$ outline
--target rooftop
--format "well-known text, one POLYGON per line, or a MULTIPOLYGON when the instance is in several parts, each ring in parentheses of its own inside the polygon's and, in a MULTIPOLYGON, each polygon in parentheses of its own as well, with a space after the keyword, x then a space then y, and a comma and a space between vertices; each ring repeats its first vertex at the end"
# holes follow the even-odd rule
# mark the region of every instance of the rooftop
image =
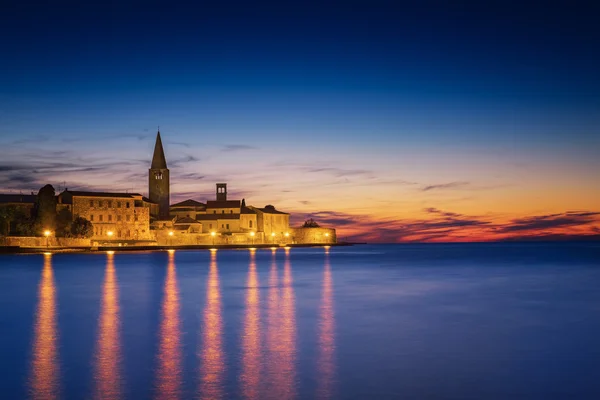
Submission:
POLYGON ((35 203, 38 195, 11 194, 0 194, 0 203, 35 203))
POLYGON ((227 200, 223 201, 209 200, 211 201, 207 201, 206 206, 207 209, 212 208, 241 208, 241 201, 239 200, 227 200))
POLYGON ((190 199, 174 204, 170 205, 171 208, 176 207, 203 207, 207 206, 203 203, 190 199))

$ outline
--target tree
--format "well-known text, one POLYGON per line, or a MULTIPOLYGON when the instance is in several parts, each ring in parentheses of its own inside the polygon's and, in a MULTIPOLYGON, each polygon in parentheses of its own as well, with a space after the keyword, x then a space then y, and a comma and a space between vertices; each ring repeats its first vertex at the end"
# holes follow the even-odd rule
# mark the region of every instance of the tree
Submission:
POLYGON ((317 228, 321 226, 314 220, 315 219, 310 218, 305 221, 303 225, 304 228, 317 228))
POLYGON ((11 224, 16 218, 18 211, 16 207, 12 206, 8 206, 4 207, 0 207, 0 235, 9 235, 11 230, 11 224))
POLYGON ((93 224, 85 218, 78 216, 76 216, 71 225, 71 236, 77 238, 91 238, 93 235, 93 224))
MULTIPOLYGON (((37 201, 35 211, 35 221, 41 230, 46 230, 55 231, 56 227, 56 207, 57 201, 55 195, 55 190, 53 186, 48 184, 42 187, 38 193, 37 201)), ((41 235, 41 231, 36 233, 41 235)))
POLYGON ((72 214, 69 209, 63 208, 58 213, 56 217, 56 227, 55 236, 60 237, 71 237, 72 228, 73 220, 72 214))

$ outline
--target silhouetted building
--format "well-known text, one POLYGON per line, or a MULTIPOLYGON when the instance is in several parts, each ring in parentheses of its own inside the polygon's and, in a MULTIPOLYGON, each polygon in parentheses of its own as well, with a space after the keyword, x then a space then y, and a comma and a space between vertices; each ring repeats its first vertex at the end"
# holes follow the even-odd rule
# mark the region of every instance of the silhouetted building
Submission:
POLYGON ((160 134, 158 130, 151 166, 149 170, 149 198, 151 202, 158 204, 158 213, 154 216, 160 220, 168 220, 170 217, 170 212, 169 208, 170 204, 170 178, 160 134))

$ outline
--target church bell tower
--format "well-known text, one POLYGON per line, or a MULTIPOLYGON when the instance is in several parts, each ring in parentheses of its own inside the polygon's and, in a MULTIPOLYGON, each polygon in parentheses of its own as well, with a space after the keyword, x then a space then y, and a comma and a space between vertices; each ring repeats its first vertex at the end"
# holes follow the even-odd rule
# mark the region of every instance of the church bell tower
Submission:
POLYGON ((166 220, 170 219, 170 190, 169 169, 168 169, 161 139, 160 132, 159 130, 157 134, 153 157, 150 170, 149 168, 149 199, 153 202, 158 204, 158 213, 157 218, 160 220, 166 220))

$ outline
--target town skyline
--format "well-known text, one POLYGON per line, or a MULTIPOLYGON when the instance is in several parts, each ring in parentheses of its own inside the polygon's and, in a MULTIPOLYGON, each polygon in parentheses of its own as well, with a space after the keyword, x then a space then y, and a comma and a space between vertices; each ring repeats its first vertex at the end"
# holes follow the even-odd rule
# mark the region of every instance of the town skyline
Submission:
POLYGON ((47 183, 75 190, 105 190, 147 193, 146 180, 154 135, 160 124, 171 173, 171 204, 189 198, 204 201, 212 196, 214 182, 227 182, 231 195, 261 206, 270 204, 291 213, 294 226, 309 218, 338 229, 339 236, 354 241, 384 242, 413 241, 481 241, 515 239, 600 238, 600 168, 599 59, 593 49, 600 47, 594 12, 547 5, 542 16, 534 6, 484 5, 453 9, 453 5, 402 6, 372 4, 363 7, 336 7, 327 3, 313 9, 289 6, 192 7, 166 12, 156 5, 95 8, 88 4, 66 8, 11 6, 5 15, 14 16, 0 26, 5 61, 0 66, 0 190, 30 193, 47 183))

